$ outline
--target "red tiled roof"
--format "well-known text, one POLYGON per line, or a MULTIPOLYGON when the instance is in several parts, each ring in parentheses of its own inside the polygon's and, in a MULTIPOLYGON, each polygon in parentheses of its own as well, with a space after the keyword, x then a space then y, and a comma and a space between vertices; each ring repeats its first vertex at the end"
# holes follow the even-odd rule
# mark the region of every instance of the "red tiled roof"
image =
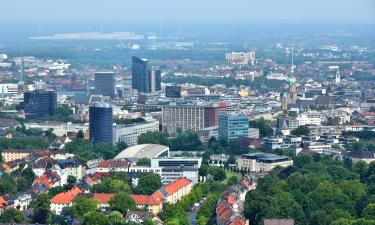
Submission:
POLYGON ((157 191, 155 192, 151 195, 155 200, 162 202, 160 201, 163 201, 164 197, 162 193, 159 191, 157 191))
POLYGON ((163 187, 162 188, 170 195, 174 194, 176 192, 182 188, 190 184, 191 182, 191 181, 185 178, 181 178, 177 180, 168 184, 163 187))
POLYGON ((246 221, 242 218, 238 216, 230 222, 229 225, 245 225, 246 223, 246 221))
POLYGON ((235 194, 231 193, 228 197, 227 202, 228 200, 228 203, 232 205, 236 204, 237 200, 237 196, 235 194))
POLYGON ((5 206, 6 204, 6 202, 4 198, 0 196, 0 206, 5 206))
POLYGON ((129 196, 133 199, 136 205, 157 205, 161 203, 161 201, 160 199, 156 199, 151 195, 142 195, 130 194, 129 196))
POLYGON ((50 201, 50 203, 61 204, 70 204, 73 200, 81 191, 78 187, 74 187, 74 188, 66 192, 60 193, 54 196, 50 201))
POLYGON ((108 162, 109 161, 105 160, 101 162, 100 162, 97 167, 108 167, 108 162))
POLYGON ((93 197, 93 199, 99 201, 101 203, 108 203, 109 201, 115 194, 98 193, 97 193, 95 193, 93 197))

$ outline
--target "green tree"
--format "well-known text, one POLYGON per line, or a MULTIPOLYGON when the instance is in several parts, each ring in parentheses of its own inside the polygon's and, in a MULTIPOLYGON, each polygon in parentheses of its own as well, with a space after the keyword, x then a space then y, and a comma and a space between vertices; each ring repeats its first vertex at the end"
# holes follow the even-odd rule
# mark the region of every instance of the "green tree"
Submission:
POLYGON ((116 211, 114 211, 109 215, 108 219, 110 224, 113 225, 124 225, 126 224, 125 220, 123 216, 120 212, 116 211))
POLYGON ((111 198, 109 202, 111 210, 115 210, 120 212, 123 213, 127 212, 129 210, 135 210, 136 208, 136 206, 134 200, 125 193, 123 192, 119 192, 121 193, 117 193, 114 197, 111 198))
POLYGON ((226 177, 226 175, 224 169, 219 167, 212 166, 208 168, 208 173, 212 176, 215 181, 223 181, 226 177))
POLYGON ((138 160, 137 165, 142 166, 151 166, 151 159, 147 158, 142 158, 138 160))
POLYGON ((130 191, 130 187, 129 184, 124 181, 120 179, 114 179, 111 177, 106 177, 101 180, 103 181, 99 183, 94 185, 91 189, 91 192, 96 193, 111 193, 124 192, 128 192, 130 191))
POLYGON ((83 225, 110 225, 108 217, 106 216, 102 213, 92 210, 87 212, 83 215, 80 217, 83 217, 83 225))
POLYGON ((76 183, 77 180, 76 177, 75 177, 71 175, 69 175, 67 179, 67 184, 64 185, 64 188, 67 190, 71 190, 69 189, 73 188, 76 183))
POLYGON ((3 173, 0 179, 0 193, 3 194, 8 194, 13 193, 14 195, 17 191, 17 188, 16 183, 12 177, 7 173, 3 173))
POLYGON ((271 126, 270 125, 270 121, 265 120, 263 117, 262 118, 255 120, 250 121, 249 123, 249 127, 252 128, 257 128, 259 129, 259 133, 261 138, 273 135, 273 131, 274 132, 271 126))
POLYGON ((319 184, 317 188, 309 194, 310 199, 311 197, 312 203, 316 206, 320 208, 326 207, 329 205, 335 205, 335 207, 353 212, 354 210, 353 206, 353 202, 341 191, 341 189, 334 184, 328 181, 323 181, 323 182, 319 184))
POLYGON ((81 219, 83 218, 82 216, 89 212, 94 211, 97 209, 98 202, 94 200, 83 197, 79 197, 75 198, 71 207, 70 210, 74 217, 81 219))
POLYGON ((159 175, 154 173, 143 173, 139 178, 138 184, 135 189, 135 193, 140 194, 144 194, 148 195, 151 194, 160 188, 162 185, 161 179, 159 175))
POLYGON ((32 219, 33 223, 46 224, 51 213, 50 210, 50 205, 49 200, 50 202, 50 196, 49 198, 48 194, 40 194, 36 199, 34 204, 33 205, 33 209, 34 215, 33 213, 32 219))
POLYGON ((293 130, 292 131, 292 135, 301 136, 305 136, 310 134, 310 128, 309 128, 306 126, 299 126, 299 127, 293 130))
POLYGON ((367 219, 375 220, 375 203, 372 203, 368 204, 366 208, 363 211, 363 217, 367 219))
POLYGON ((82 130, 79 130, 77 133, 76 138, 79 139, 84 139, 84 134, 82 130))
POLYGON ((6 209, 0 217, 0 222, 3 223, 23 223, 25 219, 24 218, 23 214, 19 210, 11 208, 12 209, 6 209))

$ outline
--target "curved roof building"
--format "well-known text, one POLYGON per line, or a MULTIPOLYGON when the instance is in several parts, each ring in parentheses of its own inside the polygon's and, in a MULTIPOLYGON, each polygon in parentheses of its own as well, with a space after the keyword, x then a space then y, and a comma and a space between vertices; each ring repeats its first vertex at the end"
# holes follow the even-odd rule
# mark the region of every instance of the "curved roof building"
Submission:
POLYGON ((148 159, 159 157, 169 157, 169 147, 163 145, 155 144, 139 144, 141 145, 137 145, 129 147, 120 152, 115 158, 116 159, 123 159, 125 158, 131 161, 137 161, 138 159, 145 158, 150 158, 148 159))

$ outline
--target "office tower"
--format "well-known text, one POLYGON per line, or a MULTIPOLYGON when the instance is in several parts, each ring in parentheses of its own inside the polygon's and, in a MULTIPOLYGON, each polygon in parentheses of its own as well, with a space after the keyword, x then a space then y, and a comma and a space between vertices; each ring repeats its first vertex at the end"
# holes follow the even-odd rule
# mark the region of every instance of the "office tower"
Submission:
POLYGON ((153 69, 149 71, 149 77, 150 91, 153 92, 160 91, 161 89, 161 70, 159 69, 153 69))
POLYGON ((138 90, 138 92, 151 92, 151 88, 149 76, 148 62, 149 61, 145 59, 141 59, 137 57, 133 56, 132 59, 132 88, 138 90))
POLYGON ((219 139, 222 140, 226 140, 235 139, 241 137, 248 137, 249 135, 249 121, 247 116, 241 115, 220 115, 219 118, 219 139))
POLYGON ((112 108, 109 104, 103 103, 95 103, 89 107, 89 127, 90 141, 95 142, 93 143, 104 142, 113 143, 113 131, 112 112, 112 108))
POLYGON ((171 133, 175 133, 179 129, 183 130, 181 131, 190 130, 197 131, 203 128, 214 126, 218 126, 218 116, 221 114, 225 114, 226 110, 225 104, 215 104, 213 105, 171 105, 163 107, 162 118, 162 127, 164 131, 171 133))
POLYGON ((182 87, 180 86, 167 86, 165 89, 165 93, 166 97, 171 98, 181 98, 182 94, 182 87))
POLYGON ((159 69, 153 69, 149 70, 148 62, 150 62, 146 59, 141 59, 137 57, 133 56, 132 61, 132 88, 137 90, 138 92, 142 92, 147 93, 159 91, 161 90, 161 70, 159 69))
POLYGON ((115 96, 115 84, 114 73, 112 72, 96 72, 95 75, 94 86, 95 84, 95 94, 107 96, 114 98, 115 96))
POLYGON ((52 91, 40 90, 36 90, 34 91, 24 92, 24 101, 22 105, 25 112, 26 119, 40 119, 45 116, 51 116, 55 114, 56 112, 57 99, 57 95, 56 92, 52 91))

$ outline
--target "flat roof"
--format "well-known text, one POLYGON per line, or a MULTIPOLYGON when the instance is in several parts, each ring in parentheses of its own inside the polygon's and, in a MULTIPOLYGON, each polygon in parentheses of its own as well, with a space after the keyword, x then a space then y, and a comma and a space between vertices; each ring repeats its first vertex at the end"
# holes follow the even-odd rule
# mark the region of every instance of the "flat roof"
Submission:
MULTIPOLYGON (((124 159, 124 158, 128 159, 132 159, 149 158, 149 159, 153 158, 158 157, 164 153, 169 152, 169 147, 163 145, 153 144, 140 144, 142 145, 137 145, 129 147, 120 152, 114 159, 124 159)), ((166 154, 169 155, 169 153, 166 154)))

